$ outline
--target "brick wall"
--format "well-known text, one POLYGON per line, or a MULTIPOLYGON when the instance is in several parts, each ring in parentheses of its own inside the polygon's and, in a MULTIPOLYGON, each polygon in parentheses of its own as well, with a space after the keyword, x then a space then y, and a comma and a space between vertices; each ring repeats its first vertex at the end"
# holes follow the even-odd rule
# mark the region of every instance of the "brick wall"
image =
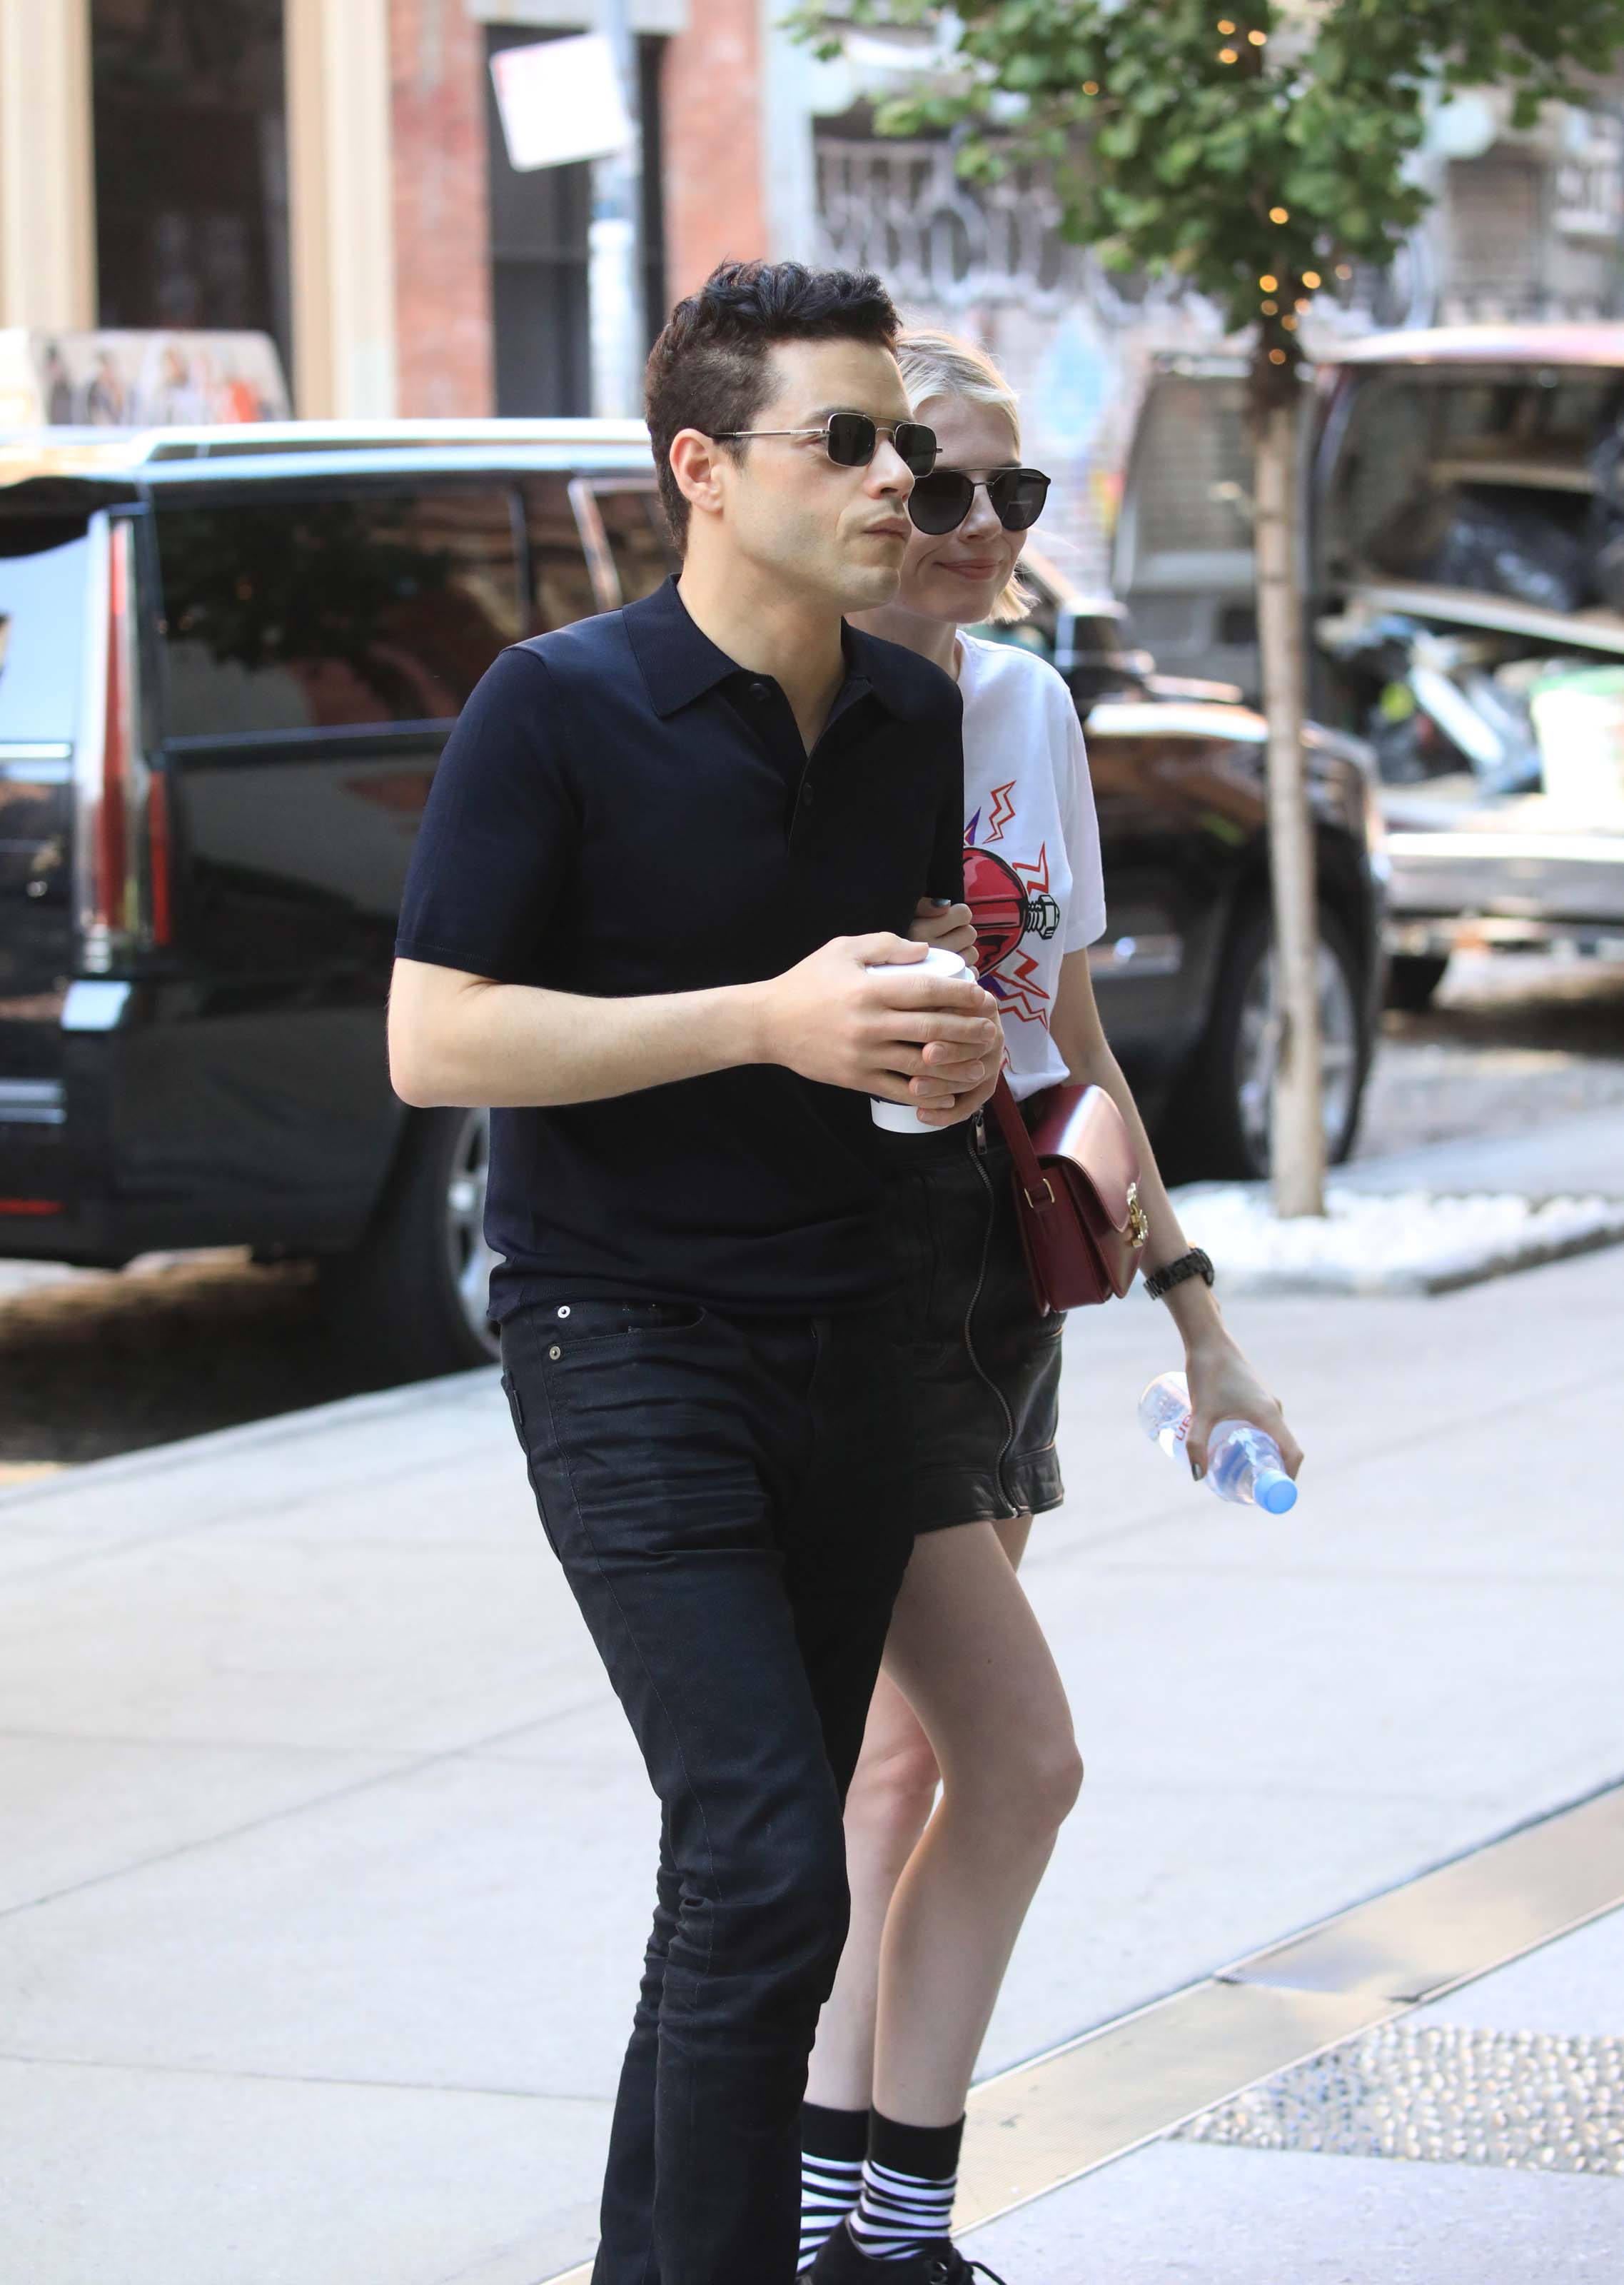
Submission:
POLYGON ((762 75, 760 0, 690 0, 688 28, 671 41, 663 72, 665 200, 669 294, 673 302, 695 287, 719 261, 760 255, 767 247, 761 149, 762 75))
POLYGON ((406 417, 476 417, 494 409, 482 32, 460 0, 390 0, 392 109, 399 410, 406 417))

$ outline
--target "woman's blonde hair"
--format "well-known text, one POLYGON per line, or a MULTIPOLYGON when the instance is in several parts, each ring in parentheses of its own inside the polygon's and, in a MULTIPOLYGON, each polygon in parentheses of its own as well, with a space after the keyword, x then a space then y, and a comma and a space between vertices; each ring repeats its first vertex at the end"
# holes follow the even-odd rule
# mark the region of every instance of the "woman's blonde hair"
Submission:
MULTIPOLYGON (((905 330, 897 340, 896 353, 911 408, 916 414, 925 404, 939 398, 954 397, 997 407, 1006 413, 1013 430, 1016 453, 1020 452, 1019 400, 992 358, 975 343, 940 331, 922 328, 905 330)), ((991 609, 990 618, 994 624, 1009 624, 1026 618, 1035 600, 1021 582, 1018 569, 991 609)))

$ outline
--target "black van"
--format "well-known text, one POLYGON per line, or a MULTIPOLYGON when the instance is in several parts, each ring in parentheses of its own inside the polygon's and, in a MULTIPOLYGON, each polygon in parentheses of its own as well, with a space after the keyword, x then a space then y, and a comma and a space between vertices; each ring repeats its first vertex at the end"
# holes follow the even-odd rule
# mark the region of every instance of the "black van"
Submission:
MULTIPOLYGON (((670 568, 641 425, 506 422, 37 435, 0 446, 0 1253, 112 1266, 147 1251, 227 1245, 320 1260, 337 1319, 403 1376, 475 1364, 493 1354, 483 1313, 490 1261, 482 1234, 488 1121, 483 1111, 407 1111, 388 1088, 382 1016, 400 887, 439 751, 468 692, 503 645, 648 593, 670 568)), ((1196 688, 1160 694, 1143 660, 1057 587, 1024 635, 1051 648, 1087 721, 1111 922, 1093 958, 1103 1015, 1158 1135, 1182 1172, 1256 1174, 1265 1162, 1271 1053, 1261 720, 1196 688)), ((1351 742, 1315 734, 1309 760, 1320 839, 1332 1155, 1350 1145, 1372 1035, 1381 887, 1367 834, 1367 781, 1351 742)))
POLYGON ((485 1118, 482 1112, 408 1114, 388 1087, 382 1015, 403 875, 439 751, 472 687, 504 645, 648 593, 670 568, 641 425, 555 421, 330 428, 303 425, 122 436, 55 431, 0 444, 0 1253, 114 1266, 145 1251, 231 1245, 324 1260, 339 1304, 407 1370, 444 1369, 483 1356, 485 1118))

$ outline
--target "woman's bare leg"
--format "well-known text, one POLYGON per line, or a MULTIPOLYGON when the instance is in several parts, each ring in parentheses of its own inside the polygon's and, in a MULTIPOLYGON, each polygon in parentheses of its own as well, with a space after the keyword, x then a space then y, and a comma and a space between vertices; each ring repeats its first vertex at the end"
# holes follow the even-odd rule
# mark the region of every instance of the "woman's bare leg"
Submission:
POLYGON ((932 1813, 938 1779, 935 1757, 914 1713, 895 1684, 883 1671, 871 1702, 861 1755, 848 1796, 845 1820, 848 1879, 851 1895, 851 1926, 833 1990, 820 2014, 807 2087, 808 2100, 836 2109, 865 2112, 871 2106, 881 1952, 885 1920, 898 1881, 932 1813))
POLYGON ((961 2116, 972 2073, 1017 1935, 1083 1778, 1068 1704, 1048 1646, 994 1526, 988 1524, 924 1535, 918 1543, 887 1644, 887 1669, 918 1716, 942 1772, 941 1800, 894 1890, 882 1946, 873 2103, 886 2117, 918 2126, 947 2126, 961 2116))
POLYGON ((848 1868, 853 1903, 851 1928, 834 1991, 821 2015, 807 2093, 813 2102, 849 2111, 875 2104, 886 2116, 914 2125, 948 2124, 957 2117, 1012 1945, 1081 1777, 1065 1697, 1040 1630, 1015 1575, 1032 1522, 1028 1517, 922 1535, 902 1590, 847 1812, 848 1868), (947 1775, 941 1805, 931 1814, 939 1772, 947 1775))

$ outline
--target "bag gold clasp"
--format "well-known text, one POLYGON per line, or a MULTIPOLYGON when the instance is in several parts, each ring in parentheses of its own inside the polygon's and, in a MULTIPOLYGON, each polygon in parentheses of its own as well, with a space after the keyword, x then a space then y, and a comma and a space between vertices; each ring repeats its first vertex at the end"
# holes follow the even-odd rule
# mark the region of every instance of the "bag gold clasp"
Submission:
POLYGON ((1136 1251, 1146 1245, 1149 1233, 1148 1219, 1140 1200, 1137 1183, 1130 1182, 1126 1193, 1128 1228, 1131 1245, 1136 1251))

